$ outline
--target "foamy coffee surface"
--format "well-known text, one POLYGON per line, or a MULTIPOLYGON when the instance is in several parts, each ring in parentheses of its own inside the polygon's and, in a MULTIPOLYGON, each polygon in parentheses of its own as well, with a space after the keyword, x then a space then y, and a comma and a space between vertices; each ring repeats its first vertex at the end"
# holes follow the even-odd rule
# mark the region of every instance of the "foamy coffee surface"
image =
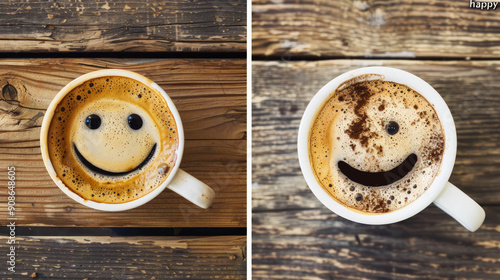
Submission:
POLYGON ((402 208, 414 201, 427 190, 440 170, 444 149, 444 134, 442 126, 432 105, 419 93, 404 85, 385 81, 378 76, 364 75, 346 82, 333 92, 317 114, 309 134, 309 142, 310 160, 317 180, 333 199, 348 207, 367 213, 384 213, 402 208), (394 182, 381 186, 373 186, 356 183, 359 179, 347 177, 339 168, 339 162, 343 162, 360 171, 367 172, 385 172, 408 164, 405 160, 413 154, 418 158, 413 167, 405 176, 394 182), (396 122, 399 126, 397 133, 391 135, 387 127, 390 122, 396 122))
POLYGON ((167 178, 176 161, 176 152, 179 144, 176 123, 166 102, 158 91, 130 78, 115 76, 90 79, 74 89, 64 97, 57 107, 49 127, 48 142, 49 155, 57 175, 67 187, 84 199, 107 203, 122 203, 134 200, 151 192, 167 178), (99 128, 91 128, 86 122, 90 115, 100 117, 99 128), (139 116, 141 121, 140 128, 130 126, 129 118, 131 115, 139 116))

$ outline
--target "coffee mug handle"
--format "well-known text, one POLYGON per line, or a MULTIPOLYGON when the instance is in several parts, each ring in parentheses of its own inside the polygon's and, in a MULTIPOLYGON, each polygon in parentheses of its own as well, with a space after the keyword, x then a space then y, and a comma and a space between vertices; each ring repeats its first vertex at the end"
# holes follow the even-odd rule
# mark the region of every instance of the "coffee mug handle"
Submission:
POLYGON ((476 231, 482 224, 485 218, 485 212, 482 207, 463 192, 448 181, 446 185, 434 202, 434 204, 452 217, 471 232, 476 231))
POLYGON ((215 196, 215 191, 207 185, 197 179, 186 172, 180 169, 178 169, 173 179, 167 187, 168 188, 175 192, 196 205, 206 210, 211 204, 215 196))

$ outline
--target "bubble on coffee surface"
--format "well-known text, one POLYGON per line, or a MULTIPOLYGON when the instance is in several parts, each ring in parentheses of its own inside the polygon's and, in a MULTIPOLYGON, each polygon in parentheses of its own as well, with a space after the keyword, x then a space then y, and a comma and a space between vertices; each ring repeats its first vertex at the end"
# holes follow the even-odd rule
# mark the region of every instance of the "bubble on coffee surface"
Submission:
POLYGON ((123 77, 111 76, 93 79, 78 86, 65 96, 56 109, 49 128, 48 144, 50 157, 57 175, 67 187, 85 199, 104 203, 122 203, 137 199, 151 192, 165 180, 175 163, 178 144, 178 134, 175 121, 167 104, 158 91, 134 80, 123 77), (159 174, 158 167, 167 165, 167 173, 159 174))
POLYGON ((333 92, 317 114, 310 131, 309 138, 310 159, 316 178, 323 188, 337 201, 351 208, 368 213, 383 213, 399 209, 414 201, 425 192, 439 172, 444 148, 444 134, 442 126, 432 105, 420 94, 407 86, 366 75, 346 82, 333 92), (346 163, 360 174, 365 172, 366 176, 374 174, 386 177, 387 184, 376 186, 360 184, 355 181, 364 181, 357 178, 350 178, 339 169, 339 162, 346 163), (400 178, 386 171, 399 170, 406 168, 408 172, 400 178), (408 164, 408 159, 416 160, 413 165, 408 164))

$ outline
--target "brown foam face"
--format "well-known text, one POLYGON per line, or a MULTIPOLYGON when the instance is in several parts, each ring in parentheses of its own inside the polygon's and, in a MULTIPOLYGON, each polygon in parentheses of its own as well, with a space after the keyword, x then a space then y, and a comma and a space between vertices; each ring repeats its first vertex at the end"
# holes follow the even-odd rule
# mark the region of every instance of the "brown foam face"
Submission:
POLYGON ((428 188, 439 171, 444 148, 444 134, 441 124, 433 107, 423 96, 404 85, 366 77, 359 77, 343 84, 330 97, 319 112, 310 131, 309 142, 310 158, 316 178, 332 198, 349 207, 367 213, 383 213, 399 209, 414 201, 428 188))
POLYGON ((75 88, 63 98, 57 107, 49 128, 48 140, 49 156, 58 176, 68 188, 85 199, 108 203, 122 203, 137 199, 154 190, 166 179, 175 163, 178 144, 178 134, 175 121, 167 104, 158 91, 134 80, 123 77, 111 76, 90 80, 75 88))

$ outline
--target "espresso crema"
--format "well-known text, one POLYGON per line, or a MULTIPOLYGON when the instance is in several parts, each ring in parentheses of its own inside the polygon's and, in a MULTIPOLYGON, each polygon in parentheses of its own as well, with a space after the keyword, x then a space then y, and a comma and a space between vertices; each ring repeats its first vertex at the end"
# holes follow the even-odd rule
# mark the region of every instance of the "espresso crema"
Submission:
POLYGON ((71 90, 59 103, 50 124, 47 142, 50 159, 58 177, 70 190, 87 200, 105 203, 125 203, 139 198, 149 193, 159 186, 169 175, 177 159, 177 151, 179 144, 176 122, 165 100, 159 91, 133 79, 119 76, 109 76, 89 80, 71 90))
POLYGON ((309 150, 310 160, 316 179, 327 193, 336 201, 348 207, 364 213, 385 213, 405 207, 414 201, 426 191, 439 173, 444 151, 445 139, 442 125, 434 108, 422 95, 405 85, 386 81, 376 75, 362 75, 340 85, 329 97, 317 113, 309 133, 309 150))

